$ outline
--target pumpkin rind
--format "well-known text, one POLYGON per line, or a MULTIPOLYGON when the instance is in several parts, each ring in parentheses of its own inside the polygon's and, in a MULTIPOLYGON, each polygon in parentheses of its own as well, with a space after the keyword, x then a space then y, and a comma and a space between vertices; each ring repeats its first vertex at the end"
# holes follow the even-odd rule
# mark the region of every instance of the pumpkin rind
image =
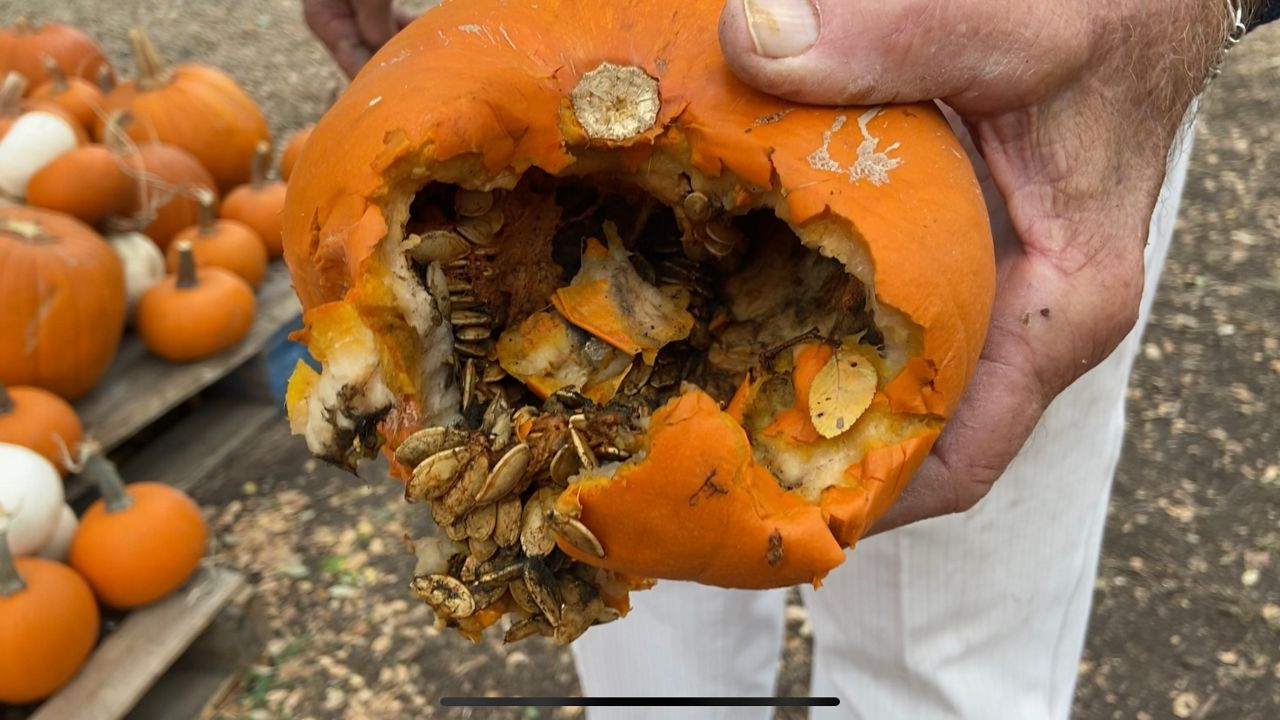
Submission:
POLYGON ((138 146, 138 159, 150 180, 145 191, 130 211, 131 215, 154 213, 153 217, 142 231, 164 251, 178 232, 196 223, 199 213, 199 203, 195 196, 197 190, 203 188, 217 193, 216 184, 213 177, 196 158, 182 148, 162 143, 143 143, 138 146))
POLYGON ((62 23, 50 22, 34 25, 22 19, 11 25, 0 29, 0 74, 15 71, 22 73, 34 88, 49 79, 47 70, 41 58, 47 56, 53 59, 61 70, 68 75, 95 81, 103 67, 110 73, 110 65, 100 47, 87 35, 75 27, 62 23))
POLYGON ((63 474, 67 473, 66 460, 76 456, 83 433, 81 421, 73 408, 59 396, 41 388, 24 386, 6 387, 0 384, 0 443, 10 443, 30 448, 44 457, 63 474))
POLYGON ((90 587, 75 571, 63 564, 43 558, 23 557, 15 561, 16 570, 27 586, 10 597, 0 596, 0 703, 21 704, 33 702, 48 697, 73 678, 90 654, 98 638, 100 623, 99 611, 90 587))
POLYGON ((6 322, 0 324, 0 381, 10 385, 36 385, 73 400, 93 387, 109 365, 122 336, 126 301, 123 270, 117 256, 98 234, 75 218, 51 211, 26 207, 0 207, 0 289, 4 290, 6 322), (14 226, 34 229, 35 235, 29 238, 13 231, 14 226))

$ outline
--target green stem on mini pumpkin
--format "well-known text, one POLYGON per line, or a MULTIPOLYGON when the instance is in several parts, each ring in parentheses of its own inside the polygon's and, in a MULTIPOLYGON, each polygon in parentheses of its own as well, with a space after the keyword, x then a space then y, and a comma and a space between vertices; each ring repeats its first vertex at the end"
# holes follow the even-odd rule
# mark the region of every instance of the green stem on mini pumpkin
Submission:
POLYGON ((125 485, 114 464, 109 461, 97 446, 86 443, 86 458, 79 474, 94 484, 98 489, 105 503, 107 512, 113 513, 125 510, 132 506, 133 498, 126 490, 125 485))
POLYGON ((0 416, 8 414, 15 410, 15 404, 12 397, 4 383, 0 381, 0 416))
POLYGON ((9 518, 0 507, 0 597, 10 597, 26 589, 27 585, 18 573, 8 541, 9 518))
POLYGON ((175 286, 179 288, 191 288, 197 286, 197 268, 192 247, 190 241, 182 240, 176 244, 178 256, 177 276, 175 286))
POLYGON ((154 45, 145 32, 140 28, 133 28, 129 33, 138 69, 137 83, 142 90, 152 90, 169 84, 172 80, 172 73, 166 65, 154 45))
POLYGON ((215 194, 209 189, 205 187, 197 187, 194 192, 196 198, 199 205, 197 218, 198 236, 208 236, 214 234, 216 230, 217 215, 215 206, 217 199, 215 194))
POLYGON ((53 85, 55 92, 59 94, 64 93, 69 89, 69 83, 66 75, 61 68, 53 58, 47 54, 41 54, 41 61, 53 85))
POLYGON ((5 76, 3 81, 0 85, 0 117, 15 117, 22 113, 22 98, 28 85, 27 79, 20 73, 16 71, 10 71, 5 76))
POLYGON ((266 182, 267 173, 270 166, 271 154, 271 144, 265 140, 261 140, 256 144, 251 166, 251 175, 250 186, 255 190, 260 190, 266 182))
POLYGON ((115 78, 109 65, 104 63, 99 66, 96 81, 99 88, 104 96, 110 93, 116 87, 115 78))

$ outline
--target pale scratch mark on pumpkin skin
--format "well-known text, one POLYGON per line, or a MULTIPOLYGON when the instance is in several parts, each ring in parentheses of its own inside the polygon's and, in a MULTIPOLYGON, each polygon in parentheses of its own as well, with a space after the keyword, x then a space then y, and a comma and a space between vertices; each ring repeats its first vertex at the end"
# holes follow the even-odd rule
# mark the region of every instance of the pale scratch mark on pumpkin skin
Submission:
POLYGON ((37 278, 37 290, 40 300, 37 311, 27 324, 25 334, 24 353, 28 356, 34 355, 37 348, 40 328, 48 314, 52 312, 54 303, 58 293, 56 288, 50 288, 46 286, 42 278, 37 278))
POLYGON ((499 25, 499 31, 502 36, 511 47, 512 49, 519 50, 519 49, 514 42, 506 30, 504 25, 499 25))
POLYGON ((888 153, 900 147, 900 143, 895 142, 882 151, 877 149, 880 140, 872 135, 868 128, 868 123, 881 112, 882 107, 878 106, 866 111, 859 116, 857 122, 862 139, 857 149, 857 158, 849 168, 844 168, 830 156, 830 144, 835 133, 842 129, 847 122, 847 115, 841 114, 835 118, 830 129, 824 132, 821 146, 807 157, 809 164, 815 169, 848 175, 851 184, 866 178, 875 186, 883 185, 889 182, 889 172, 902 164, 902 159, 890 157, 888 153))

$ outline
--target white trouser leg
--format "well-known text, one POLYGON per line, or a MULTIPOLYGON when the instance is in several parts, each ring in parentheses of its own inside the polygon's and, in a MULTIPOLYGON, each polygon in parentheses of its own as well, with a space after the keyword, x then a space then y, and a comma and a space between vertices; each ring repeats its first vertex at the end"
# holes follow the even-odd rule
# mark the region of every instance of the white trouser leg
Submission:
POLYGON ((1172 234, 1190 149, 1188 138, 1174 164, 1152 224, 1147 254, 1146 288, 1138 327, 1109 359, 1076 382, 1053 403, 1024 448, 984 501, 968 513, 931 520, 863 541, 820 590, 804 593, 816 635, 812 695, 838 695, 841 707, 812 712, 813 719, 856 718, 863 720, 927 720, 961 718, 977 720, 1058 720, 1068 717, 1087 623, 1111 481, 1123 440, 1124 396, 1130 371, 1172 234))
MULTIPOLYGON (((773 695, 783 637, 785 590, 753 591, 728 590, 681 582, 660 582, 651 590, 633 595, 633 611, 617 622, 592 629, 572 645, 584 696, 700 696, 723 697, 764 696, 773 695)), ((713 720, 768 720, 773 708, 591 708, 587 714, 590 720, 641 720, 651 718, 693 718, 713 720)))

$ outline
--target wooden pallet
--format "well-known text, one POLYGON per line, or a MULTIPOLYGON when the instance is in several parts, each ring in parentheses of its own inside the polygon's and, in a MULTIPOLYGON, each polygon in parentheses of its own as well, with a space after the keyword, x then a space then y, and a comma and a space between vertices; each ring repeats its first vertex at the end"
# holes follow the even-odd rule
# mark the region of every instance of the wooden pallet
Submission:
MULTIPOLYGON (((248 439, 271 423, 283 422, 281 402, 261 385, 261 359, 274 348, 300 311, 283 263, 274 262, 257 294, 258 314, 248 337, 233 349, 199 362, 175 365, 149 355, 135 335, 127 335, 110 369, 93 392, 75 404, 89 436, 97 440, 118 464, 124 479, 166 482, 191 492, 248 439)), ((178 720, 201 717, 210 701, 239 678, 243 668, 255 658, 263 642, 252 609, 252 590, 242 575, 228 568, 206 567, 176 595, 129 614, 108 632, 85 667, 64 689, 35 708, 0 708, 0 718, 35 720, 117 720, 121 718, 178 720)), ((73 475, 67 482, 67 500, 81 510, 96 497, 96 490, 73 475)))

